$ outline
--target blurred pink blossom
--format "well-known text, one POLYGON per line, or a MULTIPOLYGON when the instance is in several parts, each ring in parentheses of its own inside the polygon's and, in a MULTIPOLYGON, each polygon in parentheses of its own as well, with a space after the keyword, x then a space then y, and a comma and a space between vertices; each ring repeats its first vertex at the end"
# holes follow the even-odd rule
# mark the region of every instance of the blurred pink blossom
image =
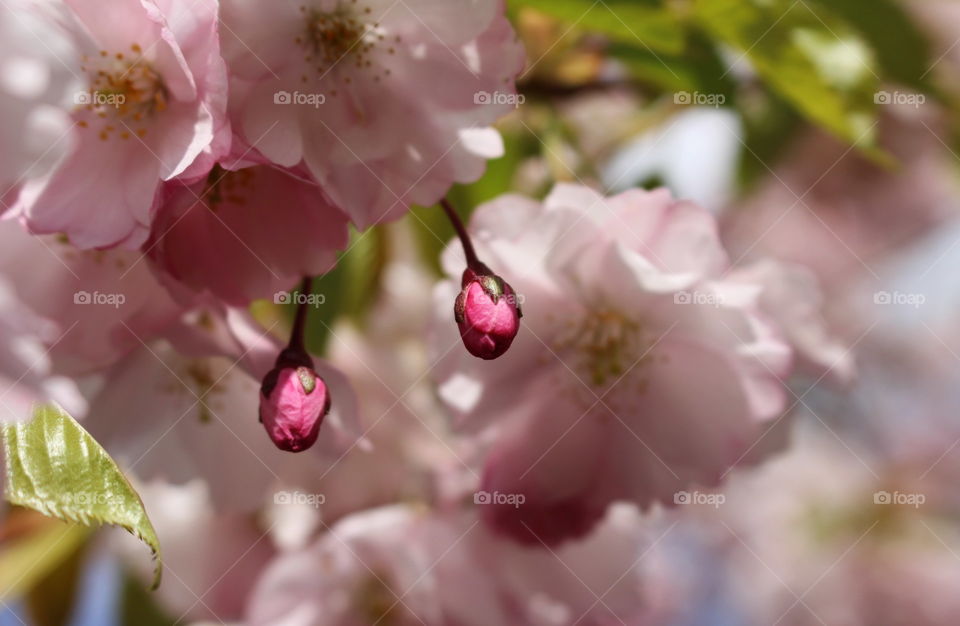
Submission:
POLYGON ((19 301, 35 315, 53 325, 53 334, 45 343, 55 371, 71 375, 84 374, 112 364, 176 321, 185 308, 173 300, 152 274, 148 265, 138 252, 122 249, 100 250, 80 250, 56 236, 31 236, 17 221, 0 221, 0 271, 7 277, 19 301), (29 273, 19 270, 29 266, 29 273))
POLYGON ((61 6, 51 3, 39 3, 29 0, 11 0, 0 6, 0 105, 4 122, 0 127, 0 198, 3 211, 9 208, 25 179, 46 175, 70 149, 73 139, 68 109, 78 86, 76 79, 79 63, 73 43, 60 23, 61 6))
POLYGON ((229 127, 226 121, 226 69, 219 52, 217 0, 161 0, 157 2, 122 0, 112 3, 108 14, 99 2, 88 0, 68 0, 81 68, 89 82, 87 91, 78 93, 74 115, 77 144, 49 176, 31 180, 24 186, 17 205, 34 233, 65 233, 73 244, 85 249, 121 245, 128 248, 140 247, 148 235, 161 182, 177 178, 189 180, 205 176, 217 158, 229 148, 229 127))
POLYGON ((223 5, 224 49, 231 73, 231 108, 238 133, 272 162, 289 168, 303 163, 334 204, 342 208, 360 228, 401 216, 411 204, 429 205, 437 202, 454 182, 473 182, 483 173, 486 159, 501 156, 503 148, 499 133, 486 126, 510 110, 515 95, 513 81, 523 62, 523 52, 506 17, 502 0, 417 0, 409 2, 325 0, 271 2, 269 19, 264 19, 264 3, 253 0, 229 0, 223 5))
MULTIPOLYGON (((667 190, 628 192, 608 199, 583 186, 559 185, 542 204, 509 195, 478 208, 471 225, 480 256, 525 298, 525 322, 509 353, 489 364, 446 350, 454 340, 444 319, 456 283, 447 282, 436 291, 440 319, 435 346, 443 359, 438 367, 441 395, 455 412, 459 428, 471 433, 494 427, 495 441, 484 466, 483 490, 525 496, 524 506, 486 506, 483 516, 500 530, 532 545, 551 544, 588 533, 612 501, 626 499, 645 507, 656 501, 672 503, 677 492, 692 484, 715 485, 728 470, 748 457, 768 421, 786 408, 784 383, 795 351, 789 339, 803 337, 803 353, 823 354, 826 333, 811 330, 815 316, 767 315, 762 304, 765 282, 746 274, 732 274, 711 214, 691 203, 673 200, 667 190)), ((455 277, 463 262, 455 245, 444 256, 446 270, 455 277)), ((799 294, 776 294, 776 300, 799 294)))
POLYGON ((521 548, 490 533, 472 516, 461 513, 440 513, 411 506, 395 505, 353 514, 330 527, 310 548, 279 556, 265 572, 249 600, 247 622, 251 625, 320 626, 358 626, 362 624, 455 624, 459 626, 576 624, 593 625, 627 623, 637 626, 658 623, 643 616, 654 611, 644 597, 640 568, 635 568, 650 542, 638 512, 630 506, 615 507, 588 541, 551 552, 521 548))
POLYGON ((898 160, 896 174, 876 164, 821 131, 809 130, 795 141, 774 173, 765 179, 746 198, 728 207, 721 218, 723 240, 735 258, 746 260, 769 257, 804 265, 813 271, 828 291, 876 276, 883 258, 919 237, 945 219, 956 214, 958 187, 953 173, 954 159, 939 136, 946 135, 943 119, 928 110, 906 113, 899 111, 883 115, 877 128, 881 143, 898 160))
POLYGON ((281 348, 268 331, 239 310, 209 311, 188 314, 180 325, 166 333, 167 340, 153 340, 102 374, 91 399, 87 427, 127 469, 142 480, 160 479, 180 485, 198 477, 204 481, 217 511, 251 511, 267 503, 273 491, 281 485, 302 485, 323 472, 348 449, 367 446, 360 438, 354 393, 346 377, 324 361, 316 359, 314 369, 323 377, 333 402, 314 449, 296 457, 276 449, 257 420, 260 381, 281 348))
POLYGON ((168 183, 150 237, 144 249, 159 272, 160 280, 176 295, 190 299, 196 293, 208 292, 227 304, 240 306, 258 298, 273 298, 278 291, 288 289, 304 276, 321 274, 334 268, 337 250, 345 248, 348 240, 347 217, 327 202, 317 186, 267 165, 254 165, 234 170, 214 167, 207 178, 192 184, 168 183))
MULTIPOLYGON (((939 439, 914 448, 912 458, 892 459, 852 438, 839 435, 820 422, 808 420, 797 425, 789 451, 761 467, 738 473, 729 481, 724 504, 701 519, 700 534, 707 537, 718 524, 722 530, 713 534, 726 542, 732 593, 756 623, 775 622, 797 626, 826 622, 863 626, 933 626, 954 623, 960 616, 960 601, 947 590, 960 574, 960 561, 955 557, 960 541, 955 522, 956 500, 954 490, 956 461, 950 453, 950 443, 939 439)), ((911 428, 905 421, 900 428, 906 434, 911 428)))

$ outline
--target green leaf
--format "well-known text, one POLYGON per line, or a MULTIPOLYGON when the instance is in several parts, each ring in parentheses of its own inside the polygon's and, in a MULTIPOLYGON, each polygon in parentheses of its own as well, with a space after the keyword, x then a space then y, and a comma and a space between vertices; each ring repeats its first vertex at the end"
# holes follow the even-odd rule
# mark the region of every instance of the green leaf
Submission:
POLYGON ((3 442, 6 459, 6 499, 12 503, 33 509, 49 516, 90 526, 103 523, 119 526, 136 536, 150 547, 156 562, 153 589, 159 585, 162 570, 159 541, 138 495, 105 450, 70 416, 56 407, 42 406, 36 408, 33 418, 28 422, 2 425, 3 442))
POLYGON ((606 52, 625 64, 633 76, 642 81, 660 87, 666 91, 675 93, 684 91, 723 95, 725 105, 733 105, 734 82, 731 76, 725 72, 725 68, 718 54, 707 38, 698 33, 692 33, 683 55, 656 54, 644 48, 624 43, 613 43, 606 52))
POLYGON ((744 148, 741 153, 739 169, 739 183, 742 190, 746 190, 759 181, 769 177, 771 168, 775 168, 778 161, 788 150, 794 137, 802 126, 802 120, 794 109, 781 99, 769 93, 768 97, 759 99, 748 111, 741 111, 744 132, 743 141, 744 148))
POLYGON ((344 272, 343 276, 345 287, 340 293, 345 300, 342 309, 346 315, 361 321, 372 304, 380 293, 380 285, 389 253, 388 249, 389 241, 383 226, 377 226, 362 232, 352 232, 348 251, 341 255, 338 265, 342 265, 344 272))
POLYGON ((874 98, 879 88, 872 51, 864 41, 828 12, 818 7, 816 12, 806 3, 787 0, 696 0, 695 16, 704 29, 716 39, 733 48, 749 61, 766 84, 806 117, 841 138, 857 146, 867 155, 879 162, 889 162, 889 157, 877 147, 874 98))
MULTIPOLYGON (((380 284, 387 257, 387 240, 382 226, 375 226, 363 232, 352 231, 347 249, 339 255, 336 267, 314 281, 314 293, 322 297, 322 303, 308 313, 306 328, 306 345, 309 352, 316 354, 324 354, 329 341, 331 330, 339 317, 345 316, 362 326, 367 312, 380 293, 380 284)), ((292 321, 296 308, 295 304, 287 308, 292 321)))
POLYGON ((532 8, 588 30, 598 32, 616 40, 632 44, 637 44, 655 51, 676 54, 682 51, 684 43, 684 28, 675 15, 653 3, 629 0, 514 0, 513 6, 532 8))
POLYGON ((866 39, 876 53, 879 65, 883 69, 884 77, 921 91, 932 91, 931 86, 926 79, 931 66, 929 42, 904 9, 895 0, 811 0, 842 17, 866 39))

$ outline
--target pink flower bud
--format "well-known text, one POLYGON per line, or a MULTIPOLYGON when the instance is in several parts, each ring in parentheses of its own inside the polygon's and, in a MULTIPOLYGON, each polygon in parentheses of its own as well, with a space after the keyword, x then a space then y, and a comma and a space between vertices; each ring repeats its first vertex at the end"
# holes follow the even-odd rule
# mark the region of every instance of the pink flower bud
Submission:
POLYGON ((516 295, 512 288, 498 276, 491 274, 478 274, 469 268, 463 273, 462 290, 456 300, 454 309, 455 317, 464 345, 472 355, 488 360, 497 358, 506 352, 519 330, 519 320, 523 315, 516 295))
POLYGON ((323 419, 330 409, 330 395, 324 381, 308 366, 284 366, 273 369, 264 379, 260 398, 260 419, 274 444, 282 450, 293 452, 305 451, 315 443, 323 419))

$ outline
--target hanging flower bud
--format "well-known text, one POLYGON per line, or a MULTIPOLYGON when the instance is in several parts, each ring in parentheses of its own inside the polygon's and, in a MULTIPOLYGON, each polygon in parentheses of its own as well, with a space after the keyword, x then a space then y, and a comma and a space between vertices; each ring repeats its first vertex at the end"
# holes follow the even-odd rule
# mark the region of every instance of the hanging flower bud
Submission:
POLYGON ((455 302, 454 313, 464 345, 471 354, 482 359, 495 359, 505 353, 510 346, 519 329, 519 321, 523 314, 515 292, 503 279, 483 267, 483 272, 479 273, 469 268, 464 271, 462 282, 462 290, 455 302))
POLYGON ((292 355, 287 349, 278 357, 277 366, 266 375, 262 383, 260 399, 260 419, 274 444, 283 451, 298 452, 308 449, 315 443, 323 419, 330 410, 331 401, 329 392, 324 382, 313 369, 309 358, 306 354, 292 355))

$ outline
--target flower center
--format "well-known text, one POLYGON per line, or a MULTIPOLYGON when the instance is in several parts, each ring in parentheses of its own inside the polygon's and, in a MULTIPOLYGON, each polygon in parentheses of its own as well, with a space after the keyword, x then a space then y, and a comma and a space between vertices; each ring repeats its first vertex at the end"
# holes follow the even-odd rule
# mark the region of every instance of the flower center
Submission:
POLYGON ((201 197, 210 211, 216 211, 225 203, 236 205, 245 205, 247 195, 252 187, 252 182, 255 176, 253 168, 246 168, 234 171, 225 169, 215 164, 207 178, 204 191, 201 197))
POLYGON ((586 374, 585 380, 596 387, 603 387, 609 383, 615 383, 643 360, 649 345, 640 323, 616 311, 608 310, 596 310, 588 313, 578 320, 568 323, 554 341, 556 348, 575 355, 577 369, 586 374))
MULTIPOLYGON (((295 42, 305 51, 304 62, 321 78, 336 67, 353 65, 357 69, 370 69, 373 73, 373 80, 378 83, 381 77, 380 68, 373 53, 376 47, 387 41, 383 27, 372 21, 372 11, 370 7, 357 6, 357 0, 339 3, 333 11, 326 12, 304 6, 299 7, 305 18, 305 28, 303 34, 296 37, 295 42)), ((303 74, 302 82, 309 83, 309 74, 303 74)), ((395 48, 389 46, 387 53, 395 55, 395 48)), ((342 82, 351 83, 351 77, 345 76, 342 82)), ((383 69, 383 75, 390 75, 390 69, 383 69)), ((398 44, 401 39, 398 35, 395 40, 398 44)))
POLYGON ((125 140, 135 134, 141 138, 147 134, 147 122, 155 115, 164 111, 167 107, 168 94, 161 77, 143 57, 141 47, 137 44, 132 44, 129 53, 118 52, 112 55, 104 49, 94 58, 84 54, 81 69, 89 75, 89 90, 77 96, 78 110, 91 113, 90 119, 81 119, 77 124, 82 128, 89 128, 92 122, 98 127, 100 139, 105 141, 116 135, 125 140))
POLYGON ((395 595, 384 581, 386 577, 382 574, 372 574, 361 582, 355 590, 355 601, 360 613, 366 617, 370 623, 380 623, 388 626, 397 623, 398 619, 404 617, 400 614, 403 610, 395 599, 395 595))

